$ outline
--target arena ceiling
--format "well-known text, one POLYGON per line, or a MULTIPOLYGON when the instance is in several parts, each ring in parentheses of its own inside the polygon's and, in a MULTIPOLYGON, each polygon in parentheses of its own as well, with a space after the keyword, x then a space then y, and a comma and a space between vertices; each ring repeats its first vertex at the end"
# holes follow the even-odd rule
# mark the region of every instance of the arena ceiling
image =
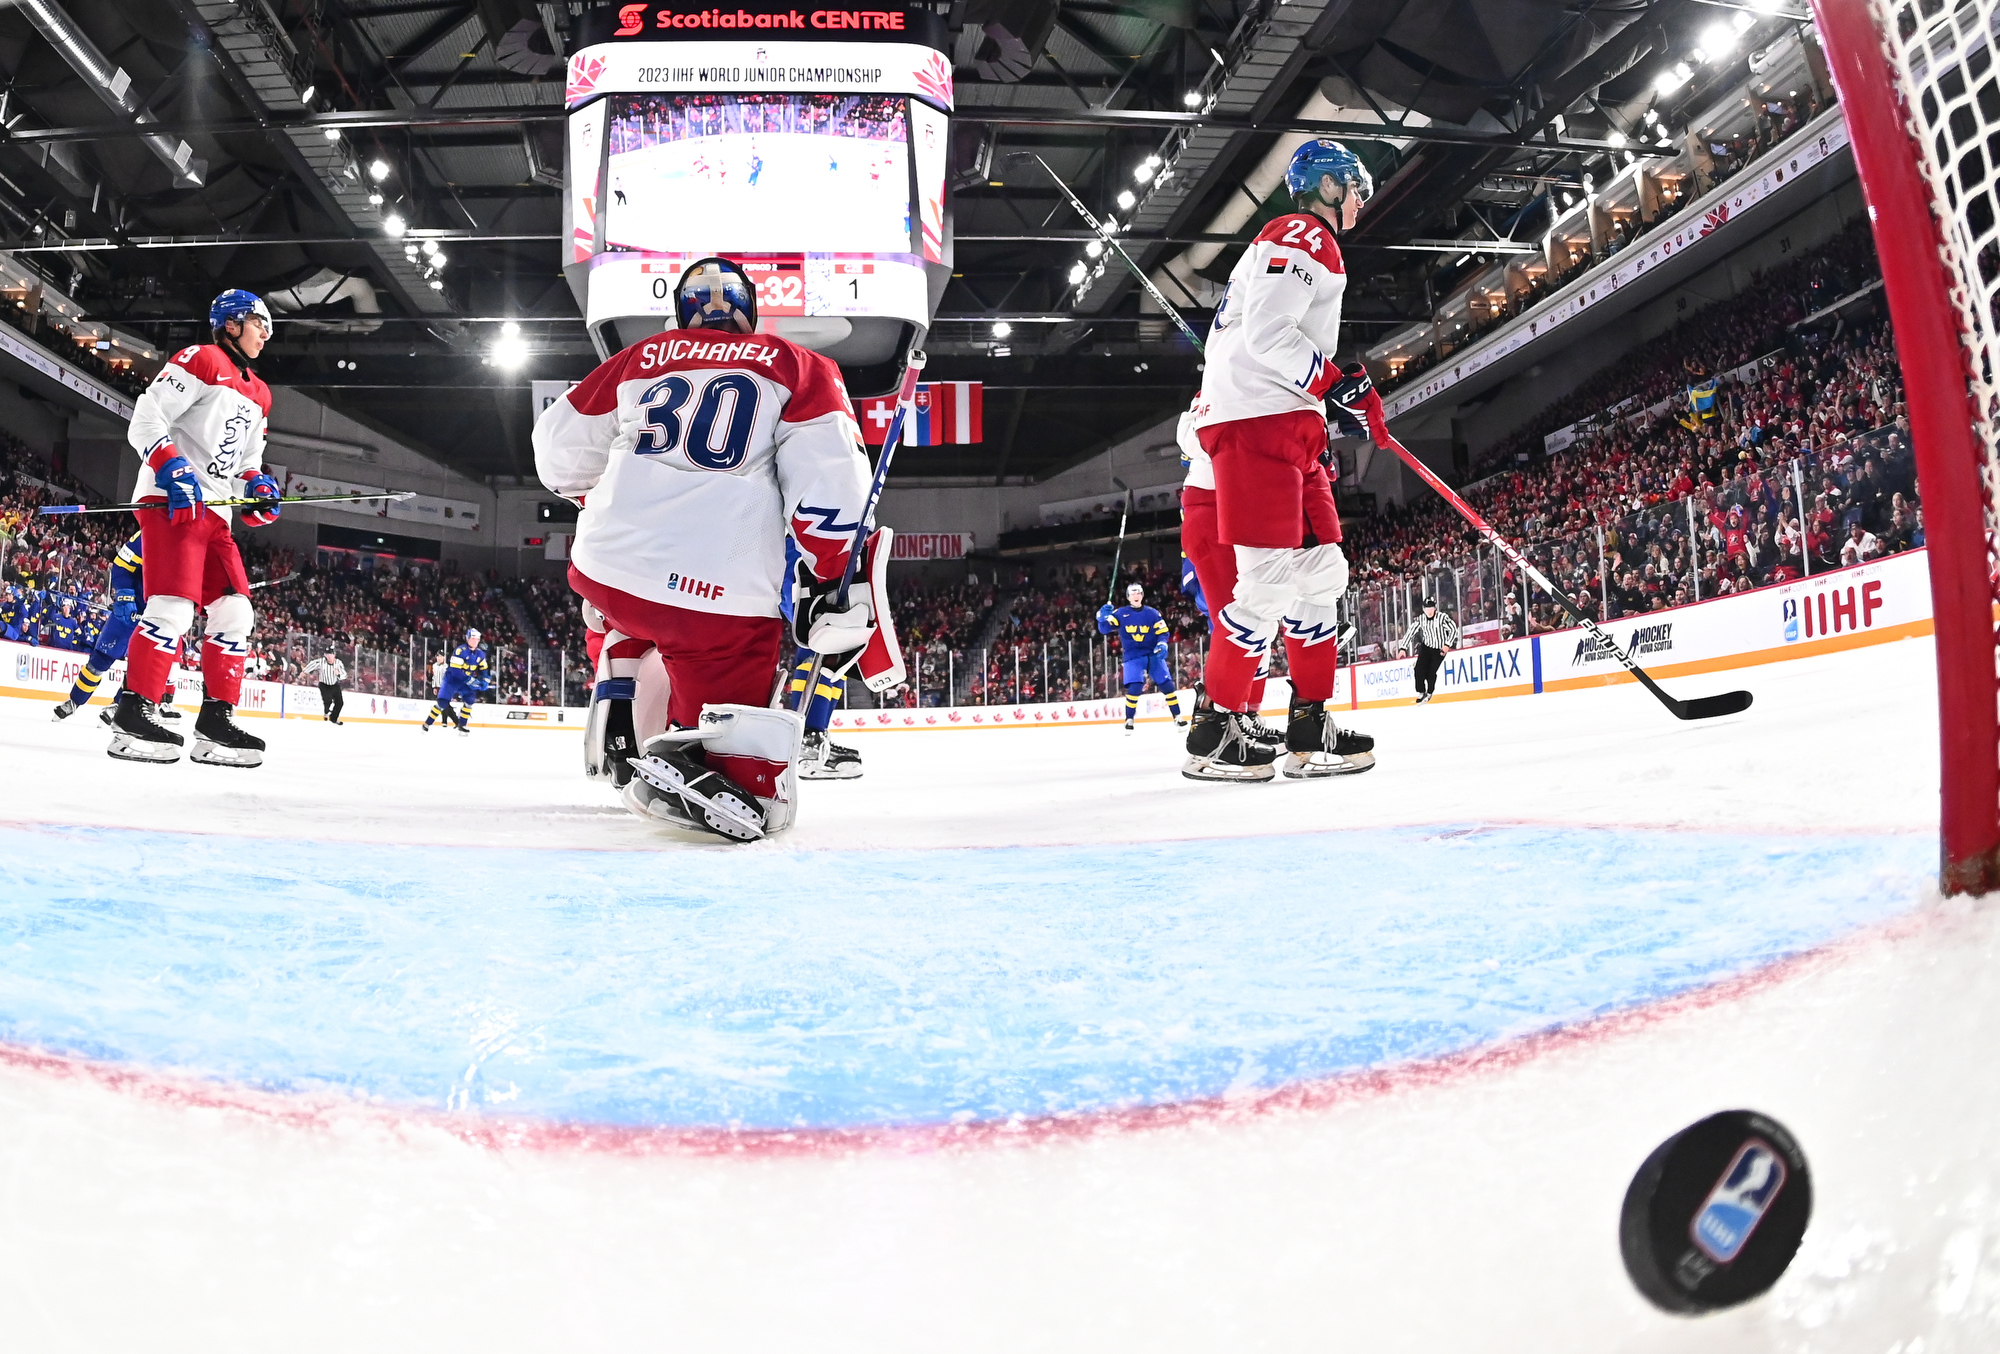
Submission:
MULTIPOLYGON (((1100 214, 1123 218, 1139 176, 1172 168, 1122 224, 1127 248, 1149 272, 1197 247, 1178 267, 1215 280, 1278 201, 1257 169, 1281 134, 1326 131, 1362 145, 1380 188, 1350 241, 1349 333, 1362 345, 1428 312, 1485 243, 1538 238, 1536 214, 1551 192, 1606 172, 1655 104, 1667 124, 1741 69, 1760 32, 1747 33, 1733 59, 1689 60, 1705 33, 1738 11, 1770 31, 1802 20, 1797 0, 979 0, 939 3, 951 32, 958 104, 953 133, 954 273, 929 343, 933 377, 987 382, 985 442, 911 451, 898 467, 906 475, 1036 479, 1063 469, 1184 403, 1198 381, 1196 354, 1142 304, 1122 269, 1085 277, 1091 235, 1032 152, 1100 214), (1685 62, 1693 75, 1664 93, 1662 74, 1685 62)), ((563 51, 580 5, 514 0, 19 0, 0 12, 0 240, 104 319, 169 346, 196 336, 208 297, 228 285, 272 295, 284 322, 262 366, 272 383, 298 386, 478 477, 532 476, 527 379, 580 376, 595 363, 558 259, 563 51), (532 353, 525 367, 505 371, 489 361, 503 324, 512 321, 532 353), (435 256, 384 232, 389 213, 436 240, 435 256)))

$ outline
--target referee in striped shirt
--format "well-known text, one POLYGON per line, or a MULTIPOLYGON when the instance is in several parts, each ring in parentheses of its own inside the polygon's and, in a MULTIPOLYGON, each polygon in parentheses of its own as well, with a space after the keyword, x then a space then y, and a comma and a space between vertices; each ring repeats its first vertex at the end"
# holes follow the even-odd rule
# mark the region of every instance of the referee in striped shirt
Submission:
POLYGON ((1460 630, 1455 620, 1439 611, 1434 597, 1424 596, 1422 614, 1413 620, 1403 639, 1404 650, 1416 654, 1414 678, 1418 694, 1414 703, 1420 704, 1429 702, 1434 694, 1437 674, 1445 655, 1460 642, 1460 630))

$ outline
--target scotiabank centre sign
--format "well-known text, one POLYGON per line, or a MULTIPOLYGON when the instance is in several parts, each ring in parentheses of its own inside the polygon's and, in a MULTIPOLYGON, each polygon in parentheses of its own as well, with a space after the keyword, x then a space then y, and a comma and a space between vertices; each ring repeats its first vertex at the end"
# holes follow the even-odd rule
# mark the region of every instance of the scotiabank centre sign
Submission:
POLYGON ((775 39, 797 38, 818 41, 903 41, 944 48, 946 37, 943 21, 929 10, 893 5, 858 6, 834 8, 750 0, 740 4, 634 3, 588 11, 579 21, 578 48, 606 42, 641 41, 709 40, 737 35, 775 39))

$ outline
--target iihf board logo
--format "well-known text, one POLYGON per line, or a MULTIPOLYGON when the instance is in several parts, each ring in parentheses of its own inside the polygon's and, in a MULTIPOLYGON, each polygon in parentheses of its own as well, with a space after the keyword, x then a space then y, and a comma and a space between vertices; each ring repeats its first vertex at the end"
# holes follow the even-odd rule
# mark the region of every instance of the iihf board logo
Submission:
POLYGON ((1739 1254, 1785 1183, 1788 1168, 1776 1150, 1758 1138, 1745 1141, 1690 1223, 1690 1236, 1696 1247, 1719 1264, 1729 1264, 1739 1254))
POLYGON ((1783 637, 1786 643, 1797 642, 1800 636, 1799 608, 1797 598, 1787 598, 1782 603, 1783 637))

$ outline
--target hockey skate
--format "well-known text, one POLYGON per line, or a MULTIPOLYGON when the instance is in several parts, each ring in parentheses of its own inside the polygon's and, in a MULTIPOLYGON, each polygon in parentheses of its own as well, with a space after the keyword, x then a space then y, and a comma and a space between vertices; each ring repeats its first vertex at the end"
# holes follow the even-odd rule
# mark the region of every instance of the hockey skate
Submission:
POLYGON ((1246 717, 1204 703, 1196 706, 1186 744, 1187 757, 1182 768, 1183 777, 1194 780, 1224 782, 1255 782, 1271 780, 1275 774, 1275 749, 1253 741, 1244 734, 1243 723, 1246 717))
POLYGON ((1339 729, 1322 702, 1294 699, 1290 705, 1285 747, 1287 754, 1282 771, 1287 778, 1318 778, 1363 772, 1375 766, 1372 736, 1339 729))
POLYGON ((859 751, 832 742, 822 731, 809 731, 804 736, 798 770, 799 778, 807 780, 833 780, 858 778, 864 773, 859 751))
POLYGON ((53 708, 53 722, 62 722, 76 712, 77 707, 74 702, 66 698, 53 708))
POLYGON ((248 768, 260 765, 266 745, 264 740, 240 728, 233 719, 234 705, 218 698, 205 698, 195 725, 196 741, 189 757, 194 762, 212 765, 248 768))
POLYGON ((1132 734, 1135 730, 1135 722, 1129 717, 1124 723, 1124 732, 1128 735, 1132 734))
POLYGON ((765 836, 765 816, 756 795, 698 760, 698 742, 694 752, 687 750, 691 739, 675 736, 676 732, 650 739, 630 766, 635 779, 626 787, 625 798, 647 814, 681 827, 710 832, 733 841, 753 841, 765 836))
POLYGON ((108 755, 116 759, 154 763, 170 763, 179 760, 184 742, 183 736, 160 725, 156 719, 157 706, 130 691, 123 691, 110 713, 115 734, 107 750, 108 755))

